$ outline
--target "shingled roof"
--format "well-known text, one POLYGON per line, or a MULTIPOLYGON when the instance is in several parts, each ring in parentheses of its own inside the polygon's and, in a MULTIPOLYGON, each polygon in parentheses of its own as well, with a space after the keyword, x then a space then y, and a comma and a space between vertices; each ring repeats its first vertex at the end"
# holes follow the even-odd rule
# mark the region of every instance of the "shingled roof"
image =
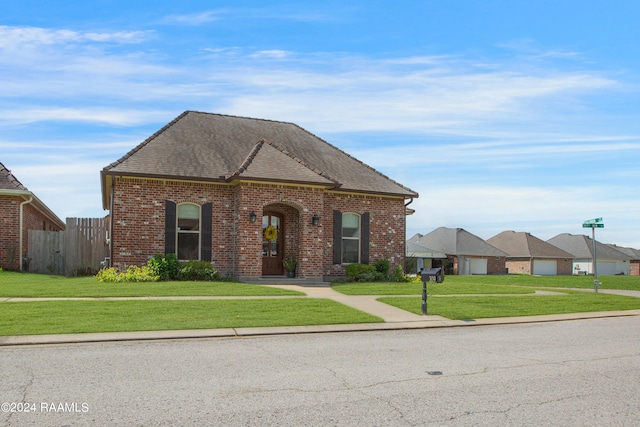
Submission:
POLYGON ((487 240, 486 242, 507 253, 509 257, 520 258, 573 258, 573 255, 526 232, 505 231, 487 240))
POLYGON ((13 175, 9 169, 7 169, 0 161, 0 189, 5 190, 28 191, 26 187, 20 183, 20 181, 13 175))
POLYGON ((186 111, 117 161, 102 170, 103 194, 103 203, 108 196, 109 177, 114 175, 182 179, 219 182, 232 182, 238 180, 249 180, 296 183, 318 185, 346 191, 398 196, 410 198, 419 196, 416 192, 398 183, 332 145, 292 123, 191 111, 186 111))
MULTIPOLYGON (((585 235, 575 235, 568 233, 562 233, 546 241, 574 255, 575 258, 585 259, 593 257, 592 251, 593 245, 593 240, 585 235)), ((602 259, 632 260, 631 257, 609 246, 596 241, 596 246, 597 258, 602 259)))
POLYGON ((464 256, 506 256, 507 254, 499 249, 491 245, 479 237, 461 228, 454 228, 440 227, 425 235, 410 239, 411 242, 449 255, 464 256))

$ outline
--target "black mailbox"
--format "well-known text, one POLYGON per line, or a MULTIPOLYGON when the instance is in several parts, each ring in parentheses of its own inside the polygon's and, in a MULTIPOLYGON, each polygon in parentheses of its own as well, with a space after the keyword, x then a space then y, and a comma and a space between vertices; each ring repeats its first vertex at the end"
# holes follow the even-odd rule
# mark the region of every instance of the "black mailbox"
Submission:
POLYGON ((442 268, 438 267, 439 268, 423 268, 420 273, 421 273, 421 278, 423 282, 434 281, 437 283, 442 283, 444 280, 444 273, 442 268))

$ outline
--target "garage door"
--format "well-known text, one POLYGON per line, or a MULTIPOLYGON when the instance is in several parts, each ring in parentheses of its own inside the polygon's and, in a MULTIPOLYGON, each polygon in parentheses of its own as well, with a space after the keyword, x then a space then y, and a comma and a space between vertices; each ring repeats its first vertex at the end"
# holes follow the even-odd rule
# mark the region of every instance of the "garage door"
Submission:
POLYGON ((475 275, 486 275, 487 273, 487 259, 483 258, 469 258, 470 264, 470 274, 475 275))
POLYGON ((598 275, 613 275, 617 272, 615 271, 616 263, 614 262, 602 261, 598 261, 597 263, 598 275))
POLYGON ((533 275, 557 275, 557 262, 554 260, 534 260, 533 271, 533 275))

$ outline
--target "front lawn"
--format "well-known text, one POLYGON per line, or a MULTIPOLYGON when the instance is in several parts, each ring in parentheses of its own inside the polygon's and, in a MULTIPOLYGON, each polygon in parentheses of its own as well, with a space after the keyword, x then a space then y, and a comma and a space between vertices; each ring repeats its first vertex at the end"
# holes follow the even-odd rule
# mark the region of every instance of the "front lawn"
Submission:
MULTIPOLYGON (((566 288, 593 289, 593 276, 541 276, 519 275, 488 275, 484 276, 446 276, 443 283, 427 282, 428 295, 500 294, 510 294, 533 293, 536 288, 566 288)), ((333 289, 347 295, 417 295, 422 293, 422 283, 402 283, 374 282, 372 283, 349 283, 333 285, 333 289)), ((640 276, 602 276, 598 278, 602 283, 599 289, 611 289, 640 290, 640 276)))
MULTIPOLYGON (((628 297, 591 292, 577 291, 566 291, 567 295, 509 296, 455 296, 427 297, 427 310, 429 315, 437 315, 456 320, 485 318, 531 316, 539 315, 628 310, 640 309, 640 298, 628 297)), ((422 298, 404 297, 382 297, 377 300, 416 314, 421 314, 422 298)))
POLYGON ((138 300, 108 301, 58 301, 2 303, 0 313, 0 336, 20 335, 160 330, 202 329, 252 327, 372 323, 383 322, 379 318, 330 300, 305 298, 279 298, 275 299, 255 299, 176 301, 138 300))
POLYGON ((169 281, 165 282, 113 283, 101 283, 94 277, 82 277, 70 278, 62 276, 45 275, 13 272, 1 272, 0 277, 0 297, 23 297, 27 298, 44 297, 135 297, 158 296, 291 296, 304 294, 296 291, 242 283, 226 282, 169 281))
MULTIPOLYGON (((476 294, 531 294, 535 293, 535 289, 515 286, 485 283, 474 281, 459 281, 448 277, 444 283, 439 283, 431 282, 427 283, 427 291, 429 295, 453 295, 476 294)), ((332 286, 333 289, 346 295, 422 295, 423 284, 415 282, 400 283, 380 282, 372 282, 370 283, 356 283, 336 284, 332 286)))

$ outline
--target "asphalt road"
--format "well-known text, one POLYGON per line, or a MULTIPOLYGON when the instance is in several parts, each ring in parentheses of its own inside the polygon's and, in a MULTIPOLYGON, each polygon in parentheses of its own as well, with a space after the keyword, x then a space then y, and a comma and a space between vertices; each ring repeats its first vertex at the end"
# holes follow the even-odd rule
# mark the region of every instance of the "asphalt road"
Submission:
POLYGON ((1 399, 0 426, 204 426, 208 425, 353 426, 477 426, 481 425, 554 426, 628 426, 640 424, 640 316, 545 323, 398 331, 362 332, 190 340, 0 347, 1 399))

